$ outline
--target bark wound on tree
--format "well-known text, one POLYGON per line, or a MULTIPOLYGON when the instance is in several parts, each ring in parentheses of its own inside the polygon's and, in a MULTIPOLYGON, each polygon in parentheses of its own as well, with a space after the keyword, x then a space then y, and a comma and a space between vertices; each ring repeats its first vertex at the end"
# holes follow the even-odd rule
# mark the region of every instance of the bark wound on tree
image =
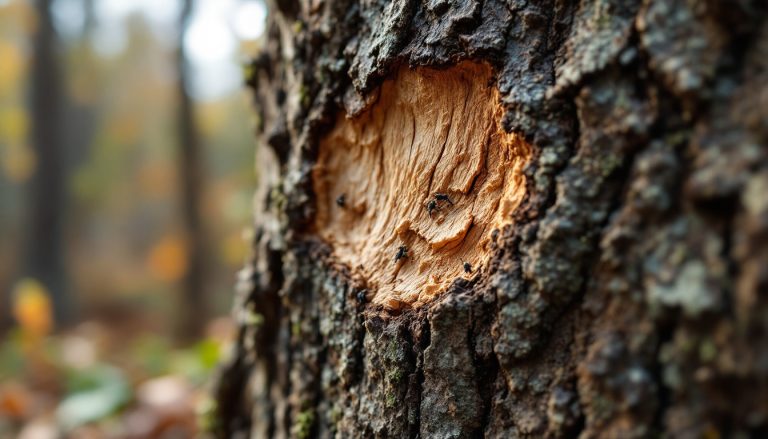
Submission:
POLYGON ((401 67, 392 79, 383 82, 372 108, 353 118, 340 114, 334 129, 321 141, 318 158, 312 174, 317 210, 315 216, 315 230, 333 249, 334 256, 351 268, 353 274, 363 279, 368 290, 374 293, 373 302, 391 310, 407 307, 418 308, 445 290, 458 276, 471 277, 487 263, 491 255, 491 232, 511 223, 514 210, 525 197, 524 167, 530 159, 531 147, 518 135, 505 132, 501 126, 502 108, 490 67, 482 64, 463 63, 446 70, 401 67), (399 246, 407 246, 407 256, 395 261, 399 246))

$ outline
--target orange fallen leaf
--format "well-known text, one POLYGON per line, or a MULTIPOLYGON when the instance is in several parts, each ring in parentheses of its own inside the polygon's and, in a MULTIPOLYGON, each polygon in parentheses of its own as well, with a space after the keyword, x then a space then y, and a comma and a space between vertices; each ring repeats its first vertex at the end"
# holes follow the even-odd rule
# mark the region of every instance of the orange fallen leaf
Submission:
POLYGON ((170 282, 179 280, 187 272, 187 262, 186 243, 182 237, 175 235, 169 235, 160 240, 152 249, 148 257, 148 267, 152 274, 159 279, 165 281, 170 282))
POLYGON ((14 289, 13 315, 24 333, 36 337, 40 337, 49 333, 53 326, 53 322, 52 307, 48 292, 43 284, 34 279, 29 278, 20 280, 17 284, 14 289))
POLYGON ((26 416, 28 412, 30 400, 30 396, 27 390, 23 387, 17 384, 10 383, 0 388, 0 415, 11 418, 22 418, 26 416))

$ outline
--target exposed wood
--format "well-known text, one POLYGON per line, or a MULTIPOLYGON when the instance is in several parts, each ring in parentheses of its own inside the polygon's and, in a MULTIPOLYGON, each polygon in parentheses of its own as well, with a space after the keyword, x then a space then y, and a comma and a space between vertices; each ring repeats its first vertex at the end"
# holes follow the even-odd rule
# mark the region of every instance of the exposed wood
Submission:
POLYGON ((447 70, 401 68, 392 81, 384 82, 371 109, 352 119, 340 114, 335 128, 321 140, 317 163, 313 169, 313 187, 317 198, 316 233, 333 248, 335 257, 352 269, 373 302, 394 310, 406 307, 419 307, 446 289, 455 278, 462 276, 470 278, 483 270, 491 255, 491 232, 511 223, 512 213, 525 197, 524 169, 532 150, 518 135, 505 133, 500 125, 502 110, 497 92, 492 85, 490 67, 465 63, 447 70), (406 250, 395 260, 402 245, 406 250), (470 264, 467 273, 464 268, 464 262, 470 264))

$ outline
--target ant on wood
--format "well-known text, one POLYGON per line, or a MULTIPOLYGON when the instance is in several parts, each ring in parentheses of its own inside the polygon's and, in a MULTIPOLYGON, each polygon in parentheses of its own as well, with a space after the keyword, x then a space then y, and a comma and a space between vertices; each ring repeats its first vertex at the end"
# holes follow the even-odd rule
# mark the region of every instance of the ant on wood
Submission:
POLYGON ((434 210, 439 210, 438 202, 446 202, 453 206, 454 204, 453 202, 447 194, 437 192, 433 195, 434 198, 427 203, 426 208, 428 212, 429 217, 432 218, 432 214, 434 210))
POLYGON ((455 205, 454 204, 447 194, 441 193, 435 193, 433 198, 437 201, 442 201, 447 202, 451 205, 455 205))
POLYGON ((429 217, 431 218, 432 216, 433 211, 437 209, 437 202, 434 200, 430 200, 427 205, 427 209, 429 217))
POLYGON ((397 262, 401 259, 409 257, 408 256, 408 250, 406 246, 404 245, 400 245, 397 253, 395 257, 395 262, 397 262))

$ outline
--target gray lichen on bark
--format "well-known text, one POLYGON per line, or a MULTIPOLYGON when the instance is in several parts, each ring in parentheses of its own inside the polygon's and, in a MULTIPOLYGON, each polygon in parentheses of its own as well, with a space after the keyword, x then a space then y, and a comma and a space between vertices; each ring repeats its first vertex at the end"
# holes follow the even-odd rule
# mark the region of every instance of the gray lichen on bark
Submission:
POLYGON ((708 433, 758 435, 768 432, 768 168, 768 23, 765 4, 757 0, 441 1, 281 1, 272 4, 266 48, 253 63, 252 86, 259 115, 261 186, 256 199, 256 229, 253 258, 242 274, 235 305, 239 334, 232 359, 223 367, 216 393, 220 437, 287 437, 644 437, 661 434, 696 438, 708 433), (366 284, 333 259, 331 249, 306 229, 314 210, 310 174, 320 140, 341 110, 355 116, 369 105, 377 87, 398 65, 447 67, 467 59, 491 64, 505 109, 505 128, 523 134, 536 150, 527 171, 528 198, 515 213, 515 224, 498 232, 487 273, 470 281, 460 279, 431 306, 395 315, 358 302, 357 294, 366 284))

